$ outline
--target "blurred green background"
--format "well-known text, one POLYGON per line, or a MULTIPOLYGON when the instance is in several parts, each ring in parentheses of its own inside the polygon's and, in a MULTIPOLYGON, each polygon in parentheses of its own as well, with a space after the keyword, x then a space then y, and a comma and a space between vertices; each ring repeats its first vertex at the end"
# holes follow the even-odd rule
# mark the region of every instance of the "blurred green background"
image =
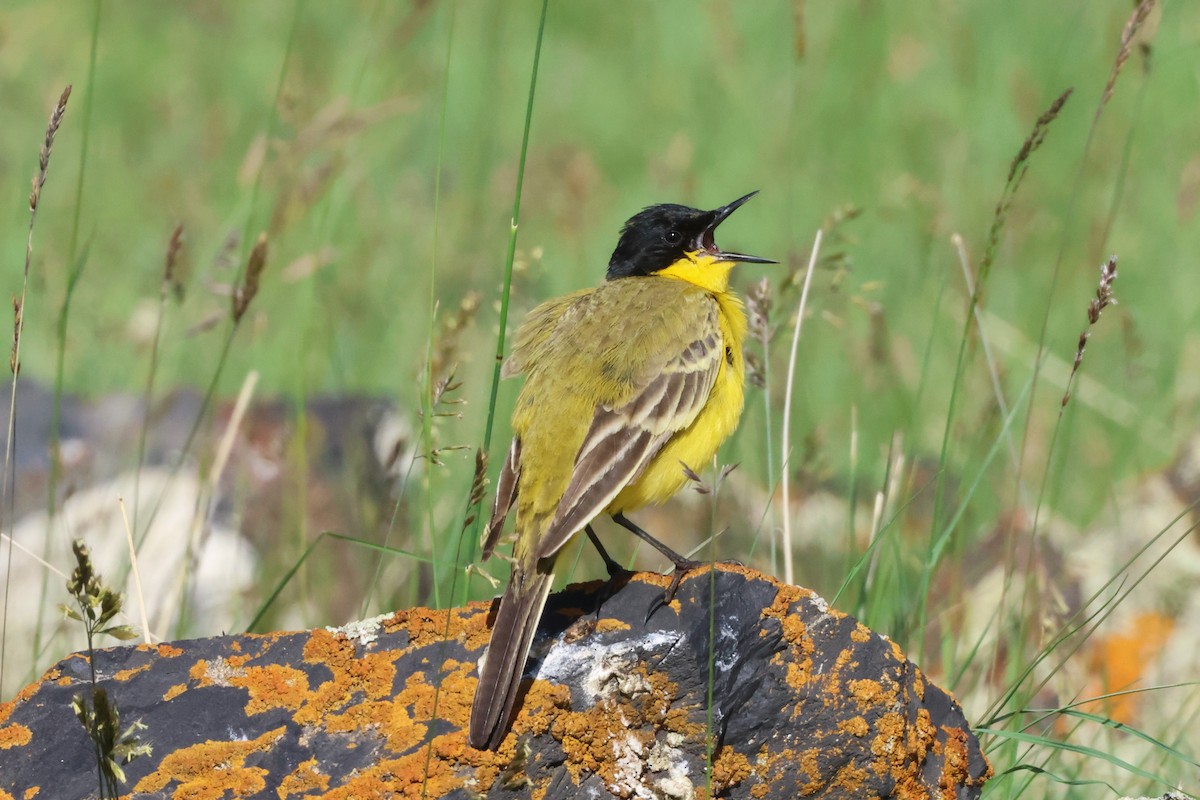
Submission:
MULTIPOLYGON (((1101 260, 1121 255, 1120 311, 1098 333, 1085 370, 1139 409, 1120 423, 1082 411, 1080 424, 1106 426, 1087 454, 1088 466, 1107 472, 1150 467, 1172 452, 1172 443, 1147 434, 1142 422, 1189 425, 1197 388, 1179 368, 1195 348, 1196 154, 1198 7, 1178 2, 1151 19, 1152 58, 1136 52, 1085 148, 1129 5, 1125 3, 678 3, 552 4, 533 116, 514 314, 546 297, 598 281, 622 221, 644 205, 668 200, 711 207, 756 188, 763 193, 722 231, 726 243, 787 259, 795 270, 821 221, 847 203, 862 210, 835 244, 848 272, 817 276, 814 323, 801 340, 796 437, 820 430, 833 463, 845 460, 849 402, 858 404, 862 452, 875 452, 899 428, 936 449, 961 327, 949 309, 963 307, 963 279, 949 235, 960 232, 977 263, 1009 163, 1038 115, 1068 86, 1077 89, 1032 165, 1003 235, 986 298, 987 310, 1014 327, 1016 339, 998 355, 1018 386, 1047 321, 1046 347, 1069 362, 1101 260), (873 364, 870 345, 889 355, 873 364)), ((136 325, 138 305, 156 297, 166 239, 182 221, 191 273, 186 302, 168 318, 158 385, 205 384, 219 358, 218 333, 186 335, 189 328, 226 304, 211 288, 232 281, 219 256, 243 258, 245 233, 270 235, 270 263, 252 321, 236 343, 221 389, 232 393, 249 367, 262 371, 266 393, 375 392, 411 402, 430 330, 430 284, 444 315, 472 290, 484 301, 477 323, 456 355, 465 396, 484 398, 539 4, 516 2, 452 6, 440 3, 103 5, 95 25, 93 4, 16 4, 0 18, 0 83, 7 122, 0 131, 0 179, 10 188, 0 238, 9 259, 9 292, 17 293, 27 216, 23 200, 48 112, 64 84, 75 83, 37 226, 24 358, 25 375, 47 377, 53 363, 53 330, 72 254, 88 253, 70 323, 65 376, 69 390, 99 392, 139 386, 145 369, 145 332, 136 325), (99 41, 89 108, 88 61, 93 30, 99 41), (439 151, 442 155, 441 206, 433 207, 439 151)), ((482 418, 476 401, 456 436, 474 442, 482 418)), ((1080 484, 1073 513, 1086 515, 1101 497, 1080 484)), ((1056 411, 1049 390, 1034 405, 1056 411)))
MULTIPOLYGON (((770 497, 776 487, 787 353, 801 273, 816 230, 830 222, 799 348, 791 415, 792 480, 867 496, 883 485, 895 434, 913 464, 926 462, 973 492, 957 548, 988 531, 1018 496, 1078 526, 1114 515, 1114 486, 1167 464, 1198 426, 1200 125, 1200 3, 1164 2, 1146 19, 1106 105, 1100 104, 1132 5, 1125 0, 974 2, 551 2, 532 117, 509 331, 537 301, 600 281, 622 221, 646 205, 672 201, 713 208, 756 188, 762 193, 720 230, 723 245, 779 259, 784 266, 742 268, 735 279, 743 290, 766 275, 774 301, 768 403, 753 389, 741 430, 722 458, 770 497), (1014 415, 1012 450, 989 462, 1003 422, 977 334, 973 334, 944 464, 940 454, 969 295, 952 237, 958 233, 977 272, 1012 161, 1039 116, 1069 86, 1075 90, 1034 155, 1002 229, 981 310, 1002 393, 1011 404, 1030 382, 1041 346, 1046 360, 1034 394, 1014 415), (1059 428, 1060 397, 1102 261, 1119 255, 1118 303, 1095 328, 1072 402, 1059 428)), ((444 453, 421 510, 399 524, 401 544, 457 536, 487 409, 506 249, 540 2, 9 3, 0 15, 0 184, 8 188, 0 222, 7 292, 19 295, 28 217, 26 195, 48 115, 64 84, 75 84, 36 223, 22 362, 24 379, 53 380, 56 327, 72 263, 83 267, 68 321, 65 388, 88 396, 144 386, 166 243, 176 222, 185 230, 186 298, 167 310, 155 387, 206 386, 217 370, 228 325, 226 293, 257 234, 267 232, 270 256, 261 291, 236 336, 217 390, 230 397, 251 368, 263 375, 259 393, 297 403, 321 393, 389 396, 417 420, 431 351, 434 382, 455 371, 462 418, 440 417, 421 448, 469 446, 444 453)), ((796 581, 832 595, 845 576, 846 555, 798 563, 796 581)), ((859 596, 851 606, 905 641, 910 605, 871 617, 859 596)), ((501 386, 493 453, 503 445, 515 383, 501 386)))
MULTIPOLYGON (((620 223, 645 204, 669 201, 713 207, 755 188, 763 193, 721 230, 725 244, 785 260, 786 267, 741 269, 742 288, 766 275, 777 288, 796 277, 817 227, 847 206, 861 210, 827 241, 799 354, 791 434, 825 475, 847 471, 852 405, 856 406, 859 450, 874 485, 894 431, 919 455, 939 452, 967 294, 951 235, 959 232, 977 266, 1009 165, 1039 114, 1068 86, 1076 90, 1036 155, 1004 228, 984 301, 1009 400, 1029 378, 1039 343, 1054 360, 1070 363, 1102 260, 1120 255, 1119 307, 1097 329, 1083 371, 1111 396, 1082 389, 1059 456, 1073 465, 1055 509, 1081 523, 1100 513, 1113 480, 1163 463, 1196 424, 1197 250, 1200 6, 1178 2, 1153 15, 1126 66, 1112 100, 1092 126, 1130 6, 1126 3, 629 3, 606 5, 551 4, 534 107, 511 322, 539 300, 600 281, 620 223)), ((9 189, 0 242, 9 257, 8 292, 18 295, 28 215, 24 199, 48 113, 65 83, 76 87, 56 145, 37 225, 23 348, 23 376, 48 381, 54 372, 55 327, 71 263, 83 263, 67 332, 65 389, 89 394, 141 388, 148 366, 147 312, 156 305, 167 238, 182 222, 188 280, 185 302, 168 311, 156 387, 206 386, 220 359, 222 328, 192 330, 226 311, 228 290, 254 237, 265 230, 271 250, 263 287, 232 349, 219 391, 231 395, 251 367, 262 372, 261 394, 300 398, 319 392, 383 394, 415 411, 430 336, 463 383, 464 418, 440 423, 440 444, 475 444, 481 439, 519 148, 540 3, 473 4, 188 3, 157 6, 17 3, 0 18, 0 84, 7 123, 0 130, 0 179, 9 189), (447 341, 430 311, 450 317, 472 292, 481 303, 459 336, 447 341)), ((999 418, 981 358, 973 361, 951 457, 965 465, 993 442, 999 418)), ((1060 373, 1048 367, 1031 406, 1027 463, 1041 466, 1063 388, 1060 373)), ((741 438, 726 459, 763 478, 761 402, 751 396, 741 438)), ((773 398, 781 406, 787 330, 775 340, 773 398)), ((773 317, 787 329, 796 294, 783 292, 773 317)), ((513 384, 501 391, 500 438, 513 384)), ((450 466, 470 470, 469 452, 450 466)))

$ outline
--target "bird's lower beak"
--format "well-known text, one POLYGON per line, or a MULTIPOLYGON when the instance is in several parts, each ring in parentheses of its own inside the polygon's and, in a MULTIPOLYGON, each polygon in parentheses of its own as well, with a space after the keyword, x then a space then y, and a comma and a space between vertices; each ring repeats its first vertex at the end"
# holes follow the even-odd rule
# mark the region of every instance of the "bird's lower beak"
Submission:
POLYGON ((693 244, 694 250, 703 252, 720 260, 749 263, 774 264, 778 262, 771 259, 728 251, 724 251, 717 247, 714 236, 716 228, 737 209, 758 192, 754 191, 711 212, 712 219, 693 244))

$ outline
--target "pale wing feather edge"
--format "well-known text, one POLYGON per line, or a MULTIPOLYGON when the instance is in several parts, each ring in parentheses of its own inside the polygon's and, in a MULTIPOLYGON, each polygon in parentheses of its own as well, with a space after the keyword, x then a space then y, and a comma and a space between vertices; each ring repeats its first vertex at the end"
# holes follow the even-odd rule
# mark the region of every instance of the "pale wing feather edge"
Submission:
POLYGON ((517 495, 520 472, 521 441, 519 437, 513 437, 507 455, 497 480, 497 485, 491 518, 481 537, 481 558, 485 561, 490 557, 498 542, 507 516, 512 507, 517 495))
POLYGON ((570 482, 559 502, 555 515, 539 541, 538 558, 545 558, 557 552, 575 532, 600 513, 632 482, 675 433, 690 426, 707 402, 718 373, 723 353, 719 335, 711 334, 690 343, 631 399, 616 409, 598 408, 577 457, 570 482))

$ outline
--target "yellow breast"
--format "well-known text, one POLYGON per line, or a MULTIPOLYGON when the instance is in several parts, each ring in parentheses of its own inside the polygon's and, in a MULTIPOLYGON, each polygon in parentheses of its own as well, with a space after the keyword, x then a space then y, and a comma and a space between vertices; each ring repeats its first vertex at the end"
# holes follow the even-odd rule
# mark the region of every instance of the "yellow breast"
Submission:
POLYGON ((722 291, 713 295, 718 305, 720 331, 725 350, 725 355, 708 401, 701 412, 690 426, 676 434, 649 463, 638 478, 629 484, 608 507, 608 513, 629 512, 646 505, 662 503, 681 490, 687 481, 682 465, 686 465, 698 474, 705 469, 723 442, 736 430, 744 405, 744 362, 742 346, 746 330, 746 320, 740 299, 731 292, 722 291))

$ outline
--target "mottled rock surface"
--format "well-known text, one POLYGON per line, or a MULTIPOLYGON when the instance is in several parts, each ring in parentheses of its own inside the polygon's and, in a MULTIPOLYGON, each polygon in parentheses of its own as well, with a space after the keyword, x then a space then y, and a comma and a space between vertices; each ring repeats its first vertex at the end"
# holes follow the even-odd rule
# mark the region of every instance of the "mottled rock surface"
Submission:
MULTIPOLYGON (((447 612, 417 608, 341 629, 226 637, 100 651, 96 665, 125 722, 140 718, 154 753, 125 767, 132 797, 295 798, 299 797, 618 798, 976 797, 991 771, 955 700, 923 677, 895 644, 830 608, 818 596, 741 567, 720 566, 690 574, 670 606, 659 606, 665 578, 641 573, 610 595, 602 583, 575 586, 551 597, 530 662, 530 680, 512 731, 495 754, 469 748, 464 733, 480 655, 488 640, 491 603, 480 602, 447 612)), ((0 708, 0 798, 84 798, 97 790, 91 743, 70 710, 71 697, 87 685, 87 657, 74 654, 0 708)))

